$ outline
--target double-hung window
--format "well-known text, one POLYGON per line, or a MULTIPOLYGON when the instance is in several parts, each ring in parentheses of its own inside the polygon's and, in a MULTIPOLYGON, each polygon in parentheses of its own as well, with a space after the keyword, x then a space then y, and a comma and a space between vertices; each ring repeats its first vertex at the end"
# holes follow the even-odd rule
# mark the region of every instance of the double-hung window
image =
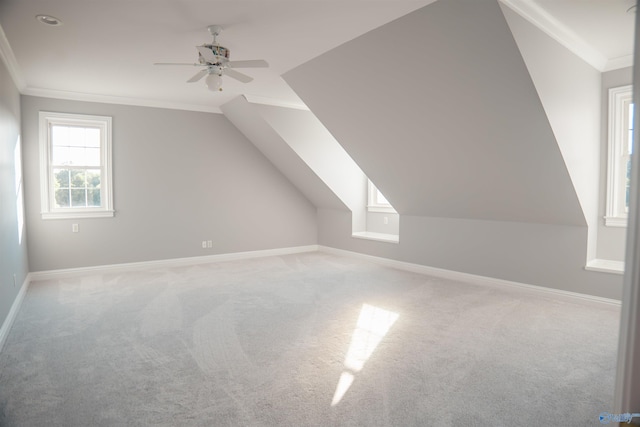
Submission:
POLYGON ((59 218, 110 217, 114 215, 112 197, 111 146, 111 117, 47 112, 40 112, 40 149, 42 217, 46 219, 59 218))
POLYGON ((631 157, 633 150, 633 117, 634 105, 632 101, 632 85, 609 89, 609 126, 608 159, 607 202, 605 224, 609 226, 626 226, 629 206, 629 200, 631 165, 631 157))

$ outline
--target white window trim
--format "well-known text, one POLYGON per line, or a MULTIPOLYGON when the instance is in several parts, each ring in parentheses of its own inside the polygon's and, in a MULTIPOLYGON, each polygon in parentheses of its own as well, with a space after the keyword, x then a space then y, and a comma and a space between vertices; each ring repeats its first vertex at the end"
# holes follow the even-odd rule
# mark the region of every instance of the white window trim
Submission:
POLYGON ((397 213, 393 207, 389 204, 381 204, 377 203, 377 195, 378 191, 379 191, 371 181, 372 180, 368 180, 368 199, 367 210, 370 212, 393 213, 397 213))
POLYGON ((620 189, 624 188, 621 180, 623 176, 619 168, 619 160, 623 152, 623 146, 625 139, 625 134, 629 130, 624 128, 628 125, 625 115, 627 105, 632 102, 632 85, 628 85, 609 89, 608 140, 607 196, 605 222, 605 226, 622 227, 627 227, 627 214, 624 210, 624 196, 620 189))
POLYGON ((107 116, 98 116, 40 111, 39 115, 40 135, 39 134, 40 152, 41 213, 42 219, 114 217, 113 203, 112 180, 112 118, 107 116), (101 201, 104 205, 100 207, 72 208, 55 208, 53 201, 54 196, 51 187, 53 178, 52 173, 51 161, 52 157, 50 139, 50 132, 51 126, 56 124, 61 125, 81 125, 97 127, 101 128, 101 201))

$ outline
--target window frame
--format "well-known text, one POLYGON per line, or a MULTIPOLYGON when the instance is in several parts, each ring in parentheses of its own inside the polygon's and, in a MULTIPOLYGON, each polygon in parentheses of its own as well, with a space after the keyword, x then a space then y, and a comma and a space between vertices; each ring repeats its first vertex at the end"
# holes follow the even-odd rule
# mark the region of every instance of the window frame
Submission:
POLYGON ((397 213, 391 204, 381 204, 377 202, 377 197, 379 190, 375 186, 369 178, 368 181, 368 197, 367 208, 368 212, 396 213, 397 213))
POLYGON ((80 114, 39 111, 40 136, 40 173, 41 195, 41 215, 43 219, 88 218, 113 217, 115 213, 113 206, 112 175, 112 117, 80 114), (51 127, 55 125, 63 125, 87 127, 96 127, 100 129, 100 169, 101 173, 100 184, 100 207, 71 207, 55 208, 54 197, 52 154, 51 127))
POLYGON ((625 210, 626 174, 623 162, 627 155, 625 146, 628 142, 627 138, 629 127, 628 108, 633 102, 632 85, 609 88, 608 115, 608 157, 607 180, 607 192, 605 225, 615 227, 626 227, 628 214, 625 210))

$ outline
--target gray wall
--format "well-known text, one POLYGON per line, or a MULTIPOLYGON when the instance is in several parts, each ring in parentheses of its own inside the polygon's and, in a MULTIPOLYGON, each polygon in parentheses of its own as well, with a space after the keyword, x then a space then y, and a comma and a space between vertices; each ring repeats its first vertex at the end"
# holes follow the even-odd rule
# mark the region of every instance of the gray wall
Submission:
POLYGON ((626 227, 613 227, 604 225, 604 217, 606 213, 606 196, 608 157, 608 91, 610 88, 632 84, 632 67, 628 67, 621 69, 602 73, 601 79, 602 85, 602 91, 601 98, 602 102, 601 111, 601 158, 600 167, 601 169, 599 187, 598 235, 597 258, 611 260, 624 261, 625 257, 626 231, 626 227))
POLYGON ((398 235, 400 226, 399 223, 400 216, 396 213, 367 212, 366 218, 367 224, 367 231, 387 234, 398 235), (387 222, 385 225, 385 217, 387 222))
MULTIPOLYGON (((585 271, 588 235, 587 221, 563 153, 532 78, 497 0, 441 0, 359 37, 284 74, 284 78, 375 183, 400 214, 400 245, 352 239, 348 232, 348 218, 337 210, 319 209, 319 241, 322 245, 474 274, 612 298, 621 298, 622 276, 585 271), (381 89, 379 69, 371 66, 382 52, 392 52, 395 72, 381 89)), ((592 72, 586 71, 588 81, 592 83, 592 72)), ((586 178, 582 172, 575 175, 578 180, 586 178)))
POLYGON ((587 261, 596 257, 598 214, 598 191, 593 191, 599 187, 600 159, 601 73, 562 45, 505 5, 500 4, 538 94, 567 168, 587 222, 588 230, 587 261))
POLYGON ((350 216, 341 211, 318 209, 319 244, 326 246, 412 263, 528 284, 616 299, 621 299, 622 276, 585 270, 586 227, 510 222, 400 215, 400 243, 394 244, 357 239, 350 236, 350 216))
POLYGON ((61 100, 22 96, 22 109, 27 217, 30 269, 34 271, 167 259, 317 244, 316 209, 224 116, 217 114, 61 100), (40 214, 39 161, 38 154, 38 114, 40 110, 113 116, 113 161, 115 218, 59 220, 42 220, 40 214), (213 249, 201 249, 201 240, 213 240, 213 249), (71 223, 79 223, 79 233, 71 233, 71 223))
POLYGON ((29 270, 27 253, 26 230, 23 229, 22 241, 20 243, 18 224, 19 226, 17 205, 19 200, 16 190, 15 179, 16 175, 15 152, 17 143, 20 137, 20 95, 12 80, 4 63, 0 59, 0 326, 3 324, 21 286, 24 282, 29 270), (16 285, 14 287, 14 273, 16 285))
POLYGON ((443 0, 429 5, 340 46, 284 74, 286 80, 401 215, 466 218, 574 225, 587 224, 564 160, 534 85, 502 12, 496 0, 443 0), (394 71, 388 76, 376 66, 382 52, 390 54, 394 71))

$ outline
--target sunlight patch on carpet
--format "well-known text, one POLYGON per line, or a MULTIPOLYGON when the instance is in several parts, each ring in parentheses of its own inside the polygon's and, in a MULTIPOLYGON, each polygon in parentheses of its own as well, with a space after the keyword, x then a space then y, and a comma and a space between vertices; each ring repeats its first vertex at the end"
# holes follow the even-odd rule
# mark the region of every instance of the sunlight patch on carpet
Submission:
POLYGON ((379 344, 399 316, 397 313, 366 304, 363 304, 351 341, 344 363, 345 369, 341 375, 336 388, 332 401, 331 406, 337 405, 342 399, 352 384, 355 378, 355 374, 360 372, 379 344))

